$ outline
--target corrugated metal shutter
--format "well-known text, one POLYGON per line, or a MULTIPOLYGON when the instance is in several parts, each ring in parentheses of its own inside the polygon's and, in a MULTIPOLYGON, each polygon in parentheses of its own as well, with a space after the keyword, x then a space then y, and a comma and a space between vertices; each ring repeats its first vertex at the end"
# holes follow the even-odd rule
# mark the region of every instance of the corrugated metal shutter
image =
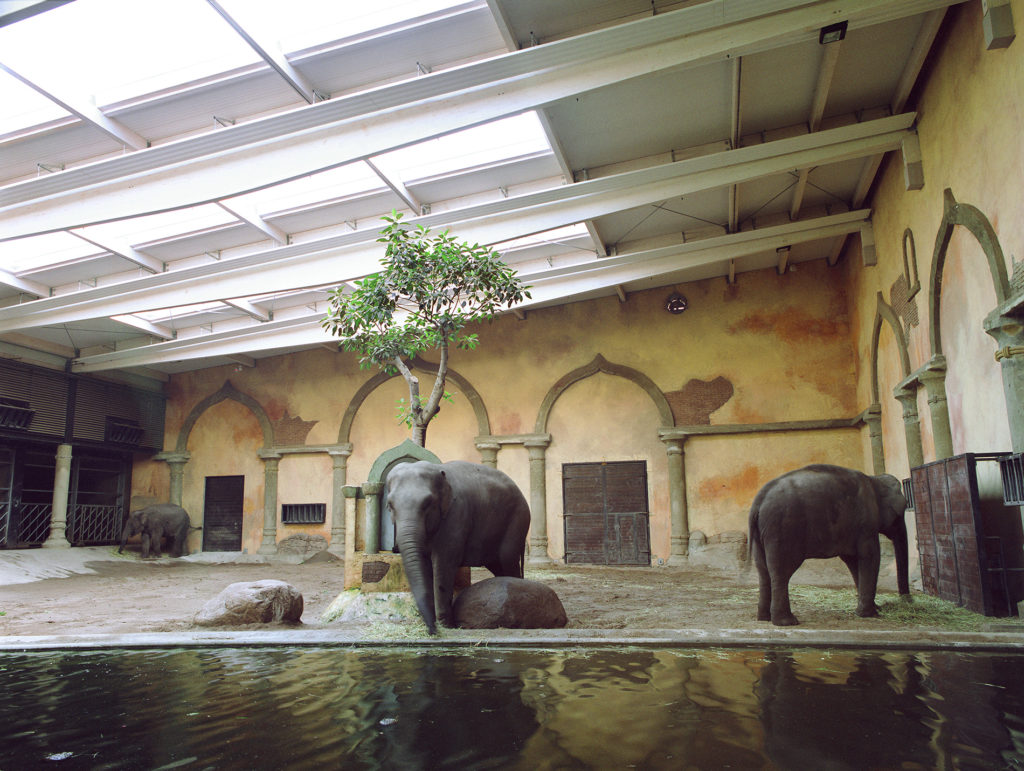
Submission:
POLYGON ((77 384, 74 421, 74 438, 103 442, 108 439, 106 431, 108 417, 137 423, 143 431, 138 446, 147 449, 162 449, 165 401, 162 395, 122 385, 84 379, 80 379, 77 384))
POLYGON ((28 433, 45 435, 60 438, 64 437, 66 421, 68 381, 64 373, 42 369, 8 361, 0 361, 0 395, 28 402, 34 413, 33 417, 27 429, 28 433))

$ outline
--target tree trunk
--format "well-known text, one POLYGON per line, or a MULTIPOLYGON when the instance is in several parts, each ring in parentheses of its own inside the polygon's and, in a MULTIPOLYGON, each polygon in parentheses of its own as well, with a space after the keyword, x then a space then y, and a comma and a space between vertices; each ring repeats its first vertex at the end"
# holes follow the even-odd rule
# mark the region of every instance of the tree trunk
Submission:
POLYGON ((428 424, 414 424, 413 429, 413 441, 419 446, 425 448, 425 443, 428 424))

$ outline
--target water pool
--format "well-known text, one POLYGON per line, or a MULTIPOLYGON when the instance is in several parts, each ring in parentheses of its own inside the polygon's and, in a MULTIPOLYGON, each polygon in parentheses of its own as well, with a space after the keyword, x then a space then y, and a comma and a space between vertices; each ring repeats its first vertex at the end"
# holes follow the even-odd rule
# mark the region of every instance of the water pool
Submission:
POLYGON ((0 653, 0 769, 111 768, 281 769, 286 768, 517 769, 660 768, 1024 768, 1024 656, 971 652, 884 652, 723 649, 369 649, 295 648, 0 653))

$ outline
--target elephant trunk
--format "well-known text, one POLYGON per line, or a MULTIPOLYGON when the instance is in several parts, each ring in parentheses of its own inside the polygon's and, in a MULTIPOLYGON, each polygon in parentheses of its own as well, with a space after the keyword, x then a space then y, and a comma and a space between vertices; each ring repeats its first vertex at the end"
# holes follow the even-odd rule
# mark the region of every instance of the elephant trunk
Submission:
POLYGON ((424 550, 423 535, 418 533, 413 529, 400 529, 397 534, 397 540, 405 572, 419 612, 427 626, 430 635, 437 634, 434 594, 433 567, 430 557, 424 550))
POLYGON ((896 560, 898 593, 903 596, 909 596, 909 574, 908 537, 905 522, 901 516, 893 528, 893 533, 890 537, 893 542, 896 560))

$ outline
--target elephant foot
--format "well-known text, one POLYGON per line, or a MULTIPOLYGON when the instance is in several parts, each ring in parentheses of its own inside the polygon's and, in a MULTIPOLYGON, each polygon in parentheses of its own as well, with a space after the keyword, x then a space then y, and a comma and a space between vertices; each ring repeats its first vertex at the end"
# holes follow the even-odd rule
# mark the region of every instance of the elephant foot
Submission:
POLYGON ((867 608, 863 608, 857 607, 856 615, 863 618, 876 617, 879 615, 878 607, 873 604, 867 608))
POLYGON ((771 618, 773 625, 778 626, 792 626, 799 625, 799 622, 795 615, 791 614, 771 618))
POLYGON ((770 611, 763 610, 759 609, 758 611, 757 618, 758 621, 771 621, 771 615, 770 611))

